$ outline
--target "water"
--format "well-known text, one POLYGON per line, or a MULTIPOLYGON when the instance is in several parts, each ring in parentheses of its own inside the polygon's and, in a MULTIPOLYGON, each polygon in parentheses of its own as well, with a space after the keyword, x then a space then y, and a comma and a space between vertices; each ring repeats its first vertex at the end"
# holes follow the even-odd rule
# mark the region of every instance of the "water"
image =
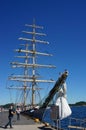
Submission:
MULTIPOLYGON (((82 125, 80 126, 86 127, 86 106, 73 106, 75 107, 71 107, 72 113, 70 117, 69 115, 69 117, 62 120, 61 120, 60 124, 61 128, 69 129, 68 128, 69 123, 70 125, 70 119, 73 118, 71 121, 71 125, 75 125, 79 126, 82 125), (81 120, 85 119, 85 123, 83 122, 82 121, 80 125, 80 118, 81 120), (76 117, 77 120, 75 120, 76 117), (78 121, 78 119, 79 119, 79 120, 78 121)), ((53 121, 50 119, 49 115, 45 116, 48 117, 44 120, 47 121, 52 125, 55 125, 53 121)), ((73 129, 72 128, 72 130, 73 130, 73 129)))
POLYGON ((72 124, 70 125, 75 125, 80 126, 80 125, 84 127, 86 127, 86 106, 74 106, 76 107, 71 107, 72 112, 71 116, 70 116, 67 118, 62 120, 61 123, 61 127, 64 128, 62 127, 67 128, 67 126, 71 123, 72 124), (81 119, 82 120, 85 119, 85 123, 82 122, 81 119), (71 119, 71 121, 70 123, 70 119, 71 119), (81 121, 82 124, 80 124, 81 121), (74 119, 72 119, 70 118, 72 118, 74 119), (78 120, 79 118, 80 120, 78 120))

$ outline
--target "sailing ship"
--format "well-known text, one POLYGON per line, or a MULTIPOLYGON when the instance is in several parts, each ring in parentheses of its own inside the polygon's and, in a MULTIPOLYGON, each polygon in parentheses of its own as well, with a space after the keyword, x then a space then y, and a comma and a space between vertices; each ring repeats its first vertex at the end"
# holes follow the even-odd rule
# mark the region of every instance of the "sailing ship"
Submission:
MULTIPOLYGON (((37 61, 40 55, 41 56, 51 56, 53 55, 45 52, 41 52, 37 50, 40 43, 41 46, 42 44, 45 45, 50 43, 48 42, 43 40, 42 41, 40 37, 43 37, 47 35, 41 32, 38 32, 38 30, 42 30, 44 28, 41 26, 36 25, 35 20, 33 20, 33 24, 30 25, 26 24, 24 25, 31 31, 25 30, 27 31, 22 31, 24 35, 24 36, 19 38, 19 40, 23 43, 19 45, 22 47, 14 51, 18 53, 18 56, 15 57, 19 59, 18 60, 17 62, 11 62, 11 64, 12 68, 16 68, 16 72, 18 73, 19 71, 19 74, 11 74, 8 79, 7 89, 8 87, 10 90, 14 89, 18 91, 18 90, 22 92, 20 93, 23 93, 22 99, 22 103, 25 107, 27 104, 27 100, 30 99, 30 101, 28 101, 28 105, 29 103, 32 107, 33 106, 37 104, 36 99, 36 93, 38 92, 39 96, 40 94, 39 90, 43 88, 39 87, 39 83, 54 83, 55 81, 51 79, 45 80, 47 79, 41 79, 41 78, 38 72, 37 72, 39 68, 56 68, 56 66, 52 65, 39 64, 37 61), (21 70, 24 73, 20 74, 21 70), (10 84, 10 81, 13 81, 12 84, 10 84), (16 87, 15 85, 16 83, 16 87), (29 98, 28 96, 29 94, 29 98), (29 37, 31 38, 28 38, 29 37)), ((18 97, 18 95, 15 96, 18 97)), ((15 100, 18 101, 18 99, 15 100)))
POLYGON ((56 120, 65 118, 71 114, 71 110, 68 104, 65 96, 66 94, 66 92, 65 82, 68 75, 68 71, 66 70, 60 75, 57 81, 55 81, 51 79, 45 80, 47 79, 41 79, 41 77, 37 73, 37 69, 42 68, 56 68, 56 66, 48 64, 49 65, 41 64, 37 63, 39 55, 40 56, 52 56, 52 54, 47 53, 39 51, 38 51, 37 47, 42 44, 45 45, 50 43, 38 37, 45 36, 47 35, 36 30, 42 30, 43 28, 42 26, 36 25, 35 20, 33 20, 33 24, 30 25, 26 24, 24 25, 27 27, 31 29, 31 31, 25 30, 27 31, 22 31, 25 35, 25 37, 20 37, 19 40, 20 40, 24 43, 19 45, 23 46, 22 47, 18 49, 14 50, 21 55, 15 56, 20 59, 18 62, 11 62, 11 66, 14 68, 18 69, 16 72, 22 72, 20 71, 19 70, 19 68, 24 69, 22 70, 23 74, 18 74, 16 75, 12 74, 9 78, 8 80, 11 81, 21 83, 22 86, 14 86, 12 85, 7 87, 10 89, 24 90, 23 91, 23 97, 22 101, 24 106, 28 105, 26 101, 28 97, 30 100, 30 93, 31 95, 31 100, 29 103, 29 104, 32 108, 28 110, 23 111, 23 115, 24 114, 34 117, 32 118, 37 118, 41 120, 42 121, 46 121, 46 110, 51 116, 51 114, 50 110, 55 108, 56 112, 55 114, 56 116, 56 120), (41 88, 37 85, 40 83, 55 83, 54 87, 49 91, 48 95, 42 103, 38 108, 36 107, 38 104, 36 101, 36 92, 38 92, 41 88), (66 112, 64 109, 65 105, 66 107, 66 112), (54 105, 54 107, 50 107, 53 105, 54 105), (49 109, 46 108, 49 106, 49 109), (30 36, 30 38, 27 37, 30 36), (49 103, 52 102, 51 104, 49 103), (34 108, 35 105, 35 110, 34 108), (29 94, 29 98, 28 96, 29 94), (22 49, 23 48, 25 49, 22 49), (55 107, 56 106, 58 107, 55 107))
MULTIPOLYGON (((37 73, 37 69, 42 68, 56 68, 56 66, 52 65, 50 65, 38 64, 37 61, 38 56, 52 56, 52 54, 47 53, 38 51, 37 48, 37 44, 40 45, 38 44, 42 45, 49 44, 49 42, 39 39, 37 39, 37 37, 46 36, 46 34, 39 32, 36 31, 39 29, 43 29, 43 27, 35 24, 35 20, 33 20, 33 24, 31 25, 26 24, 25 26, 30 28, 33 30, 31 31, 23 31, 23 33, 27 35, 31 35, 31 38, 23 37, 18 38, 25 43, 19 45, 23 46, 22 47, 18 49, 14 50, 21 55, 15 56, 20 59, 18 62, 11 62, 11 66, 14 68, 22 68, 23 72, 22 74, 16 74, 18 75, 11 74, 8 79, 8 80, 16 82, 21 83, 21 86, 15 85, 18 83, 12 84, 10 87, 8 82, 7 87, 7 88, 11 90, 15 89, 16 90, 21 91, 23 92, 23 96, 22 101, 23 106, 26 106, 27 104, 26 100, 27 100, 28 97, 29 99, 31 98, 26 96, 28 95, 28 92, 30 97, 30 93, 31 93, 32 98, 30 102, 29 102, 31 106, 33 106, 31 109, 22 111, 22 114, 31 116, 32 117, 40 120, 40 121, 49 123, 52 127, 52 123, 56 123, 55 124, 56 129, 60 129, 57 127, 61 126, 59 124, 60 120, 61 120, 71 115, 72 112, 68 104, 66 97, 66 79, 68 75, 68 71, 66 70, 60 75, 56 82, 55 81, 51 79, 51 80, 40 79, 41 77, 37 73), (41 89, 38 85, 38 83, 55 83, 54 87, 49 91, 48 95, 45 99, 43 103, 39 106, 39 108, 36 107, 34 108, 37 104, 35 99, 36 95, 36 91, 37 92, 41 89), (52 104, 48 104, 52 101, 53 100, 52 104), (23 63, 22 61, 23 59, 23 63), (23 48, 25 49, 22 49, 23 48)), ((81 122, 80 124, 79 122, 80 126, 74 125, 71 124, 72 120, 67 128, 74 129, 81 129, 86 130, 86 128, 81 126, 81 122)), ((77 122, 77 120, 81 121, 78 119, 73 118, 75 121, 72 122, 77 122)), ((81 120, 83 125, 83 121, 86 125, 86 120, 81 120)), ((18 95, 15 96, 18 97, 18 95)), ((16 72, 18 72, 17 70, 16 72)))

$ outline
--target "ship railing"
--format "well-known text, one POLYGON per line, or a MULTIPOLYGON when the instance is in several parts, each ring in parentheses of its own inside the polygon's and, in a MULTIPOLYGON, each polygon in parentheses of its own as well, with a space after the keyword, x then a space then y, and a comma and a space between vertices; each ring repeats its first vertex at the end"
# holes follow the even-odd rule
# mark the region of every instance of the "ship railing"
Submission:
POLYGON ((76 129, 81 130, 86 130, 86 119, 82 119, 74 118, 70 118, 68 128, 74 130, 76 129))

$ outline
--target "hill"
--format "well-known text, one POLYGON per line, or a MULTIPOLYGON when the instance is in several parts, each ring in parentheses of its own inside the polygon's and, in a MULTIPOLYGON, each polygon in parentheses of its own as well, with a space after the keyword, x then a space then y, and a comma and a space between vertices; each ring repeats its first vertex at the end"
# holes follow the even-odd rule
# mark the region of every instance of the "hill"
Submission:
POLYGON ((79 101, 81 102, 77 102, 74 104, 68 104, 71 106, 86 106, 86 102, 84 101, 79 101))

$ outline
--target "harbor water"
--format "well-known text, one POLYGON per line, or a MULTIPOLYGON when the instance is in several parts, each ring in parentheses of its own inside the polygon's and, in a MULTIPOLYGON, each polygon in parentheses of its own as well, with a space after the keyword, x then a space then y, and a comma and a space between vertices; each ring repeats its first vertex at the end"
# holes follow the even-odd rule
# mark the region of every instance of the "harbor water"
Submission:
MULTIPOLYGON (((75 126, 73 125, 77 126, 81 126, 86 128, 86 106, 73 106, 72 108, 71 106, 72 114, 70 116, 62 120, 60 120, 60 127, 66 129, 68 129, 68 125, 72 125, 75 126)), ((49 116, 51 115, 46 116, 46 117, 45 121, 49 121, 47 122, 49 123, 53 126, 55 126, 54 122, 51 120, 49 116)))

